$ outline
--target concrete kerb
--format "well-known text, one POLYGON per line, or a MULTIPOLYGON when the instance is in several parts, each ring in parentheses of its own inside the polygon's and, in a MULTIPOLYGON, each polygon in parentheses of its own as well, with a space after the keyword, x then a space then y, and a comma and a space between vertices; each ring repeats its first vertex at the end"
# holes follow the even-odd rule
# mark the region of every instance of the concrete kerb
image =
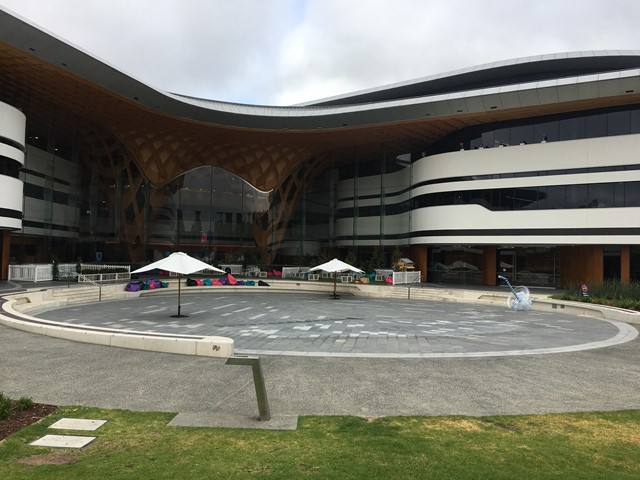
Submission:
POLYGON ((66 305, 64 300, 53 302, 49 301, 50 292, 38 290, 3 296, 5 301, 2 305, 3 314, 0 314, 0 323, 9 327, 29 332, 68 340, 101 345, 167 353, 227 358, 233 356, 234 350, 234 342, 231 338, 216 336, 199 336, 158 334, 149 332, 125 332, 115 329, 81 326, 71 326, 62 322, 57 322, 40 319, 27 314, 24 310, 40 310, 43 302, 48 308, 54 308, 66 305))

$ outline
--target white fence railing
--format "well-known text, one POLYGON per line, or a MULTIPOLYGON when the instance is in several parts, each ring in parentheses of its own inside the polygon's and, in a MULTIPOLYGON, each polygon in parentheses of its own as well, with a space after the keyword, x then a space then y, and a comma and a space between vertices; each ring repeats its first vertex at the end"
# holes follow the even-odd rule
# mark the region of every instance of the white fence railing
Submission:
MULTIPOLYGON (((9 265, 8 280, 34 282, 50 281, 54 280, 52 264, 24 264, 22 265, 9 265)), ((106 279, 109 275, 114 276, 119 279, 126 279, 130 278, 130 266, 126 265, 94 264, 82 264, 81 269, 87 270, 124 269, 127 271, 117 274, 111 273, 88 275, 94 281, 115 281, 106 279), (106 280, 97 280, 93 278, 97 276, 102 276, 106 280)), ((62 263, 58 265, 58 278, 66 278, 75 275, 77 266, 75 263, 62 263)))
POLYGON ((89 274, 85 274, 78 277, 78 283, 83 283, 87 282, 90 283, 94 282, 97 283, 116 282, 121 281, 130 280, 131 276, 130 272, 117 272, 119 273, 89 274))
POLYGON ((309 270, 310 267, 301 267, 298 266, 294 267, 282 267, 282 278, 303 278, 305 273, 309 270))
POLYGON ((393 285, 404 284, 412 284, 420 281, 421 277, 421 271, 402 271, 400 272, 393 272, 393 285))

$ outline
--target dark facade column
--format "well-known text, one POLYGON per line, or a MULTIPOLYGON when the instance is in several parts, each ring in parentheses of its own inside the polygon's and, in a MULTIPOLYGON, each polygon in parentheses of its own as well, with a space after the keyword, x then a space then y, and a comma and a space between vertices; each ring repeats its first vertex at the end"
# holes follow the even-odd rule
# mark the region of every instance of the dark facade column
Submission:
POLYGON ((604 275, 604 262, 603 247, 600 245, 586 245, 582 246, 562 247, 560 251, 560 259, 561 287, 565 288, 572 283, 574 284, 582 282, 602 282, 604 275))
POLYGON ((495 286, 497 283, 497 250, 496 246, 485 246, 483 249, 483 284, 495 286))
POLYGON ((630 250, 630 246, 628 245, 621 246, 620 254, 621 268, 620 267, 621 276, 620 280, 622 284, 630 284, 630 257, 631 259, 630 250))
POLYGON ((421 272, 422 281, 426 282, 427 276, 428 254, 428 249, 426 245, 412 245, 410 248, 410 257, 413 261, 416 269, 421 272))
POLYGON ((8 280, 8 270, 10 254, 10 243, 11 235, 9 230, 3 230, 0 239, 1 244, 0 247, 1 252, 0 269, 0 280, 8 280))

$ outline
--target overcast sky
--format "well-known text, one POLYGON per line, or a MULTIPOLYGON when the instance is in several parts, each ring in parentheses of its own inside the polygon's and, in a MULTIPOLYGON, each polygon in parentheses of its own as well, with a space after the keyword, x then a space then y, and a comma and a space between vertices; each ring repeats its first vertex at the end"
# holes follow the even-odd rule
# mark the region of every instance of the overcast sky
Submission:
POLYGON ((265 105, 289 105, 502 60, 541 54, 588 50, 640 50, 640 0, 159 0, 0 0, 1 5, 141 81, 159 89, 209 99, 265 105))

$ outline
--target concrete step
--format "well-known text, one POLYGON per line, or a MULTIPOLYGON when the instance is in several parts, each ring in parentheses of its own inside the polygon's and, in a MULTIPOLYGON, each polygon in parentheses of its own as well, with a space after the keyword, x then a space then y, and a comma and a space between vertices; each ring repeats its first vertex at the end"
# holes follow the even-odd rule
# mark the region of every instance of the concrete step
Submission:
POLYGON ((458 297, 448 290, 428 288, 411 288, 410 291, 405 288, 397 287, 392 289, 388 297, 401 299, 402 298, 406 299, 440 301, 453 301, 458 297))
POLYGON ((100 299, 105 300, 115 298, 115 296, 112 288, 107 288, 103 287, 101 294, 99 288, 90 284, 89 286, 75 286, 67 288, 57 288, 51 290, 52 299, 70 304, 76 304, 96 302, 100 299))

